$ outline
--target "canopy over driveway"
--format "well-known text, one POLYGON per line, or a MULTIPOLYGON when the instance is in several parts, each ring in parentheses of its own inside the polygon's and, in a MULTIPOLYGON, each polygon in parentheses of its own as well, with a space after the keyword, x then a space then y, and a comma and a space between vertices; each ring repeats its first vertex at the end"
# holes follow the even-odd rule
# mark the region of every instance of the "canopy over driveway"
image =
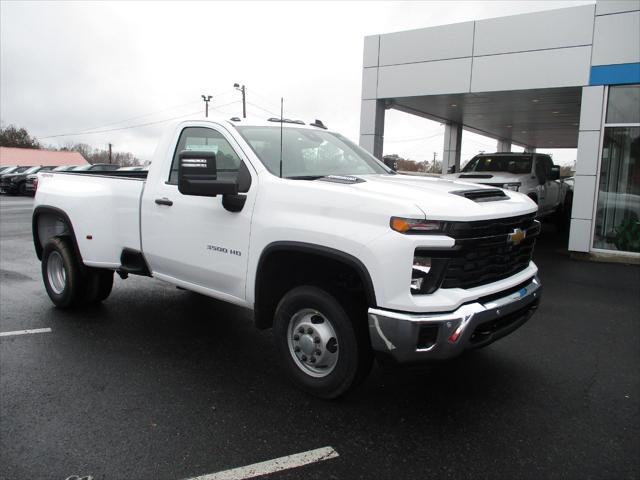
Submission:
POLYGON ((466 129, 499 140, 524 146, 546 148, 577 148, 582 87, 566 87, 545 89, 455 94, 398 98, 390 99, 386 106, 446 124, 460 124, 466 129))
POLYGON ((385 110, 391 108, 445 123, 443 171, 454 165, 459 168, 463 128, 498 140, 498 151, 510 151, 513 142, 533 151, 537 148, 578 148, 569 250, 591 252, 596 248, 613 249, 611 240, 596 240, 616 232, 616 227, 606 227, 604 210, 612 212, 609 218, 615 218, 616 205, 606 205, 606 199, 635 192, 636 162, 628 147, 639 125, 631 108, 638 89, 622 86, 640 85, 640 0, 607 0, 588 5, 365 37, 364 44, 360 133, 360 145, 381 159, 383 150, 385 110), (616 115, 623 120, 611 121, 609 116, 627 108, 630 115, 616 115), (622 128, 608 136, 603 134, 607 128, 622 128), (618 142, 611 148, 603 147, 604 140, 618 142), (598 195, 598 188, 608 189, 609 195, 598 195), (607 168, 600 168, 606 154, 607 168))

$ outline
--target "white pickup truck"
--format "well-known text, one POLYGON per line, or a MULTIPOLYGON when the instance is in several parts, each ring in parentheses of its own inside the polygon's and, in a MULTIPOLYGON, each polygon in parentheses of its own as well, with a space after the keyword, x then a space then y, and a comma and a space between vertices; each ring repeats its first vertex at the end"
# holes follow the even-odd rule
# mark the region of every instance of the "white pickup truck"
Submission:
POLYGON ((573 194, 564 183, 560 181, 560 166, 554 165, 550 155, 533 153, 497 152, 499 153, 485 153, 479 154, 472 158, 459 173, 453 173, 443 177, 452 180, 462 180, 511 190, 526 194, 538 205, 538 218, 554 215, 559 227, 564 225, 570 217, 573 194))
POLYGON ((257 328, 272 328, 283 368, 297 386, 319 397, 332 398, 342 395, 365 377, 375 356, 401 363, 451 358, 468 349, 484 346, 518 328, 531 317, 540 300, 541 286, 531 257, 540 226, 535 217, 537 205, 525 195, 512 191, 447 180, 400 175, 339 134, 329 131, 319 120, 311 124, 277 119, 252 122, 237 119, 180 121, 165 131, 148 172, 49 172, 39 175, 33 215, 33 238, 47 293, 56 306, 64 308, 102 301, 110 294, 115 271, 124 279, 131 274, 148 275, 177 286, 252 309, 257 328))

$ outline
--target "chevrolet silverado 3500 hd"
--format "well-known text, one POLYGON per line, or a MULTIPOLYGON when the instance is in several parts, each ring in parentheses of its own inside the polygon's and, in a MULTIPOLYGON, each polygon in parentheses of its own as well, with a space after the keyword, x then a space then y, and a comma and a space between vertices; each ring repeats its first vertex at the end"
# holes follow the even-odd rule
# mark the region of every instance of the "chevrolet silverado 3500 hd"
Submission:
POLYGON ((147 275, 196 292, 252 309, 257 328, 272 328, 280 360, 288 376, 300 388, 323 398, 334 398, 347 392, 368 374, 374 354, 400 363, 450 358, 472 348, 481 347, 513 331, 529 319, 540 301, 541 288, 531 256, 539 229, 535 203, 522 193, 463 182, 397 174, 352 142, 317 121, 308 125, 277 119, 261 122, 233 120, 185 120, 166 129, 148 171, 40 173, 33 215, 33 236, 47 294, 58 308, 103 301, 111 292, 114 273, 147 275))

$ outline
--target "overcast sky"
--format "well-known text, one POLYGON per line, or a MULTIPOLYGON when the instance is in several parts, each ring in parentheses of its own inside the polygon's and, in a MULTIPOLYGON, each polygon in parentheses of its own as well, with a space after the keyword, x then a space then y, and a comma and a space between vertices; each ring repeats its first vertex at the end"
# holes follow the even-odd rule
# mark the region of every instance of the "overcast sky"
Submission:
MULTIPOLYGON (((110 142, 117 151, 130 151, 143 160, 150 160, 165 120, 194 113, 202 116, 204 109, 200 94, 213 94, 212 107, 225 116, 240 114, 239 93, 232 88, 235 82, 247 84, 248 114, 267 118, 279 112, 279 97, 285 97, 285 116, 309 121, 318 118, 357 142, 359 129, 363 39, 367 35, 591 3, 587 1, 465 2, 158 2, 0 2, 0 122, 24 127, 46 144, 61 145, 70 142, 84 142, 102 149, 110 142), (43 138, 55 135, 82 132, 93 128, 101 133, 43 138), (113 130, 142 124, 150 125, 113 130)), ((414 159, 441 158, 444 128, 437 123, 388 110, 385 129, 385 154, 394 153, 414 159)), ((494 151, 496 141, 465 132, 463 139, 463 161, 481 150, 494 151)), ((554 158, 564 164, 575 159, 575 151, 554 150, 554 158)))

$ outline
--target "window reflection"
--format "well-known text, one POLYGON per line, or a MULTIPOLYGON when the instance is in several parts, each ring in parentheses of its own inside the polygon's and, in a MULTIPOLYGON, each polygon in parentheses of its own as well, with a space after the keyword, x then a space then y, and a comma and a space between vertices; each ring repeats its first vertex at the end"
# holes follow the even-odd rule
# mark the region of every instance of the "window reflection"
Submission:
POLYGON ((606 127, 604 133, 601 169, 599 185, 594 242, 594 248, 634 252, 640 252, 640 127, 606 127))

